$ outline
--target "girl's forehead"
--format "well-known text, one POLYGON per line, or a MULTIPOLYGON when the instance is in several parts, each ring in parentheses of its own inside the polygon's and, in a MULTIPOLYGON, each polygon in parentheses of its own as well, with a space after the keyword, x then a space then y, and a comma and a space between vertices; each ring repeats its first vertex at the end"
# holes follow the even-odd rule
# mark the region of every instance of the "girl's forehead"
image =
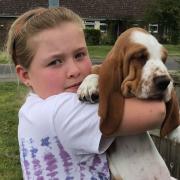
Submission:
MULTIPOLYGON (((31 36, 30 36, 28 41, 29 45, 35 46, 42 43, 43 41, 43 43, 47 41, 48 45, 51 42, 55 42, 59 40, 67 40, 71 38, 74 39, 74 36, 77 36, 79 39, 80 37, 84 38, 84 33, 82 27, 80 25, 70 22, 64 22, 54 27, 48 28, 41 31, 31 36)), ((58 42, 61 43, 61 41, 58 42)))
POLYGON ((49 39, 49 37, 53 37, 52 38, 56 36, 64 36, 65 34, 70 35, 75 35, 79 34, 80 35, 84 35, 84 33, 82 27, 80 27, 80 25, 70 22, 64 22, 60 24, 59 25, 42 30, 35 34, 29 38, 30 42, 32 41, 36 43, 43 40, 49 39))
POLYGON ((62 24, 53 28, 47 29, 42 31, 34 36, 31 37, 29 41, 29 44, 32 50, 34 50, 36 54, 45 53, 47 56, 47 53, 51 53, 50 54, 55 52, 64 53, 76 50, 77 49, 82 47, 86 47, 86 43, 85 41, 83 29, 78 25, 73 23, 68 23, 70 24, 62 24))

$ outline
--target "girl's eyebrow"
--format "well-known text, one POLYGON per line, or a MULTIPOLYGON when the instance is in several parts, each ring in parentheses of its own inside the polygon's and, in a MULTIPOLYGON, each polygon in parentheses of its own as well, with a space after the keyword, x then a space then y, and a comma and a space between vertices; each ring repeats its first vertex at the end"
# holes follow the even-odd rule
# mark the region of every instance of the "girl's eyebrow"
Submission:
POLYGON ((43 61, 44 63, 47 62, 47 63, 51 61, 52 60, 59 58, 63 58, 64 56, 64 54, 58 53, 50 55, 49 55, 45 57, 43 61))
MULTIPOLYGON (((64 58, 65 57, 65 53, 53 53, 55 54, 51 54, 44 58, 45 61, 49 61, 56 58, 64 58)), ((86 47, 81 47, 76 49, 75 48, 74 53, 81 51, 85 51, 83 50, 87 51, 89 49, 86 47)))
MULTIPOLYGON (((55 53, 51 55, 49 55, 49 58, 51 58, 64 57, 65 55, 65 53, 55 53)), ((74 50, 76 52, 83 50, 87 50, 87 47, 81 47, 74 50)))
POLYGON ((48 57, 52 58, 63 57, 64 56, 63 52, 62 54, 60 53, 56 53, 58 54, 53 54, 48 57))
MULTIPOLYGON (((49 55, 48 59, 49 58, 50 59, 58 58, 62 58, 66 56, 66 53, 54 53, 56 54, 49 55)), ((75 53, 81 51, 87 50, 87 48, 85 47, 81 47, 74 50, 75 53)))
POLYGON ((79 47, 81 48, 77 48, 75 51, 87 50, 87 47, 79 47))

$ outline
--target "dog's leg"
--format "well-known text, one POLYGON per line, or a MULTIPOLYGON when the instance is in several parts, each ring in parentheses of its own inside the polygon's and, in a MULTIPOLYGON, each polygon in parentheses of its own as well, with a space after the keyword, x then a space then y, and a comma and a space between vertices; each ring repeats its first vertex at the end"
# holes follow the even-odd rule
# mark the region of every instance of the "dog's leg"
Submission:
POLYGON ((168 138, 173 141, 179 143, 180 143, 180 125, 175 129, 169 134, 168 133, 168 138))

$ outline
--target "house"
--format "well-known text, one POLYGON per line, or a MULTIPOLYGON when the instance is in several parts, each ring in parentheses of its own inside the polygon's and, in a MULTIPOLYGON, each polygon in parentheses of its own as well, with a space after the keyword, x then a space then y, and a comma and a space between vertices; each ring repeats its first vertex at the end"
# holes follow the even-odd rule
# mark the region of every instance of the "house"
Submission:
POLYGON ((106 33, 110 27, 116 39, 119 34, 127 28, 131 26, 144 26, 142 19, 145 10, 148 4, 149 0, 24 0, 1 0, 0 3, 0 47, 2 47, 6 39, 8 30, 11 23, 21 14, 28 10, 36 7, 63 6, 71 9, 77 13, 83 18, 85 22, 86 28, 100 29, 102 33, 106 33))
POLYGON ((122 31, 121 28, 124 25, 128 23, 134 23, 134 25, 137 25, 141 24, 143 15, 148 3, 148 0, 91 0, 87 1, 85 0, 75 0, 77 1, 72 0, 66 1, 68 0, 60 0, 60 5, 63 5, 71 9, 79 14, 85 21, 86 27, 91 28, 99 29, 102 31, 106 31, 106 24, 110 21, 117 21, 118 23, 118 27, 117 32, 118 34, 122 31))
POLYGON ((0 48, 3 49, 7 38, 7 33, 9 29, 10 26, 15 19, 21 14, 29 9, 34 8, 39 6, 48 7, 48 0, 29 0, 23 1, 25 0, 1 0, 0 3, 0 48))

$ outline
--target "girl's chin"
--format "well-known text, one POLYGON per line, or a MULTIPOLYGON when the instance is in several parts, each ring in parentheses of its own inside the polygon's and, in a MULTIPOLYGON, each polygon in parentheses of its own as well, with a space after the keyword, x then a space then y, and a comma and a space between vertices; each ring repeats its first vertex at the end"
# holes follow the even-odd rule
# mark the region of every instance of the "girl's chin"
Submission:
POLYGON ((77 93, 77 91, 66 91, 64 92, 73 93, 77 93))
POLYGON ((65 92, 77 93, 78 88, 76 87, 73 87, 66 89, 65 92))

